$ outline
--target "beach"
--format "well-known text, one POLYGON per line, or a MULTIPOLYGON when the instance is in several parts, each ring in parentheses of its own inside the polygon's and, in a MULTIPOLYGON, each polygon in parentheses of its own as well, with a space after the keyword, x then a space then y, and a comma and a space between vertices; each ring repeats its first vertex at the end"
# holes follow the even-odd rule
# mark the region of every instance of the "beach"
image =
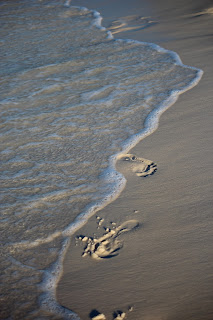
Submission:
POLYGON ((136 1, 115 2, 109 1, 80 1, 73 1, 72 5, 82 5, 99 11, 103 17, 103 25, 107 27, 115 20, 128 20, 126 24, 134 29, 119 32, 114 35, 116 38, 133 39, 157 44, 164 48, 177 52, 184 64, 202 69, 204 74, 199 84, 179 97, 178 101, 161 116, 158 129, 140 142, 131 150, 131 154, 153 161, 157 166, 157 170, 152 176, 138 177, 129 165, 118 160, 116 168, 127 178, 126 187, 117 199, 93 216, 74 236, 64 260, 63 273, 57 288, 57 299, 61 305, 74 311, 84 320, 92 318, 91 311, 96 310, 105 315, 107 319, 112 319, 115 311, 120 310, 126 314, 126 319, 143 320, 141 319, 204 320, 213 319, 212 294, 213 279, 212 266, 213 261, 212 248, 213 233, 211 164, 213 158, 211 137, 212 133, 212 92, 211 87, 212 71, 212 16, 209 2, 197 1, 189 2, 149 1, 149 5, 136 1), (140 226, 120 235, 123 247, 115 257, 98 261, 87 256, 83 258, 84 245, 76 236, 100 237, 104 232, 97 222, 100 218, 104 219, 103 226, 112 228, 112 222, 119 226, 126 221, 137 221, 140 226), (136 16, 148 17, 154 23, 148 27, 134 30, 137 25, 136 16), (129 20, 124 17, 134 16, 129 20))
POLYGON ((213 50, 212 37, 213 15, 212 1, 124 0, 74 0, 70 1, 46 0, 39 1, 11 0, 0 2, 1 27, 0 91, 1 199, 1 269, 0 319, 43 320, 55 319, 108 320, 213 320, 213 266, 212 165, 213 158, 212 141, 212 60, 213 50))

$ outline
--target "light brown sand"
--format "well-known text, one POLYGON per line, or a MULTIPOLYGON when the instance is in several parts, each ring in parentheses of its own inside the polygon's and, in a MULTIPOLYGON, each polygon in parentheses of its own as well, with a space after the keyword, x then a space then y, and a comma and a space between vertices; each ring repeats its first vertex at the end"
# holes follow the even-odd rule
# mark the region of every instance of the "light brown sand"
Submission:
MULTIPOLYGON (((184 64, 204 69, 204 76, 196 87, 180 96, 179 100, 161 117, 159 129, 130 151, 137 156, 152 160, 157 164, 158 171, 153 175, 145 178, 137 176, 131 168, 118 161, 117 168, 123 172, 127 179, 127 186, 118 199, 96 214, 105 220, 100 226, 95 215, 77 234, 79 235, 100 237, 104 234, 103 226, 113 228, 128 220, 136 220, 140 226, 119 236, 122 246, 115 257, 98 261, 88 256, 82 258, 84 247, 83 242, 73 240, 64 262, 64 273, 59 283, 57 292, 58 302, 79 314, 82 320, 90 319, 89 314, 94 308, 105 315, 108 320, 113 319, 112 313, 118 309, 126 313, 126 318, 132 320, 155 320, 159 319, 178 320, 213 320, 213 251, 212 247, 213 239, 212 170, 213 157, 212 146, 212 116, 213 92, 212 88, 213 60, 213 17, 209 1, 182 1, 151 0, 146 4, 138 0, 128 1, 97 0, 83 1, 73 1, 73 5, 82 5, 99 10, 105 18, 105 25, 110 25, 115 20, 128 16, 138 15, 157 22, 144 29, 127 31, 116 34, 117 38, 128 38, 157 43, 163 47, 178 52, 184 64), (129 306, 133 307, 133 311, 128 311, 129 306)), ((130 25, 137 25, 136 20, 126 19, 130 25)))

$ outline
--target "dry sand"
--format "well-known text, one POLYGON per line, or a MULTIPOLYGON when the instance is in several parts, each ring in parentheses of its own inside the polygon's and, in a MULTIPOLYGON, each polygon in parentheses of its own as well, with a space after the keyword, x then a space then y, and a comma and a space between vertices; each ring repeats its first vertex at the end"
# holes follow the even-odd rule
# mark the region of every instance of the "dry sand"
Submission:
POLYGON ((64 261, 64 273, 58 285, 57 298, 62 305, 76 312, 84 320, 92 318, 91 310, 96 310, 105 315, 108 320, 121 316, 122 312, 126 313, 125 318, 132 320, 155 320, 159 319, 176 320, 213 320, 213 251, 212 247, 213 239, 212 170, 213 157, 212 146, 212 110, 213 92, 212 88, 213 60, 213 15, 210 1, 183 1, 149 0, 147 5, 144 1, 134 0, 72 1, 72 5, 82 5, 99 10, 105 19, 103 24, 107 26, 112 25, 112 30, 121 31, 116 34, 116 38, 128 38, 155 43, 167 49, 177 52, 185 64, 200 68, 204 71, 204 76, 196 87, 180 96, 178 101, 161 117, 158 130, 148 137, 131 150, 132 155, 149 159, 157 164, 157 172, 145 178, 138 176, 134 161, 118 160, 117 167, 127 178, 126 188, 116 200, 91 218, 85 226, 75 234, 83 236, 80 240, 74 238, 64 261), (88 240, 85 236, 95 238, 97 245, 93 252, 106 255, 97 260, 87 253, 83 258, 85 243, 88 247, 88 240), (133 226, 128 232, 117 233, 119 228, 126 221, 134 221, 133 226), (109 255, 116 255, 110 259, 106 259, 108 249, 109 255), (113 237, 111 230, 116 230, 117 236, 113 237), (118 310, 122 311, 113 316, 113 312, 118 310), (101 239, 104 233, 109 235, 101 239), (139 19, 140 15, 146 19, 139 19))

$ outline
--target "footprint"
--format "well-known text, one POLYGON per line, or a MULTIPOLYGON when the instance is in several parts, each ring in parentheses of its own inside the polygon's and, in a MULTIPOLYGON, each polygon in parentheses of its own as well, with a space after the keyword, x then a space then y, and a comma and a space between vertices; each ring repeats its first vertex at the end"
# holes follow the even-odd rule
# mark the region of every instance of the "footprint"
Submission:
POLYGON ((119 310, 113 313, 113 319, 116 320, 121 320, 125 319, 126 314, 123 312, 119 310))
POLYGON ((124 232, 128 232, 137 228, 139 225, 138 221, 134 220, 130 220, 125 222, 116 228, 112 229, 108 228, 104 228, 106 232, 105 231, 104 235, 98 238, 94 238, 85 236, 80 236, 76 238, 81 241, 86 243, 86 245, 83 252, 82 257, 89 256, 97 260, 103 259, 110 258, 117 256, 119 253, 118 251, 123 247, 123 243, 117 239, 120 234, 124 232))
MULTIPOLYGON (((89 314, 90 319, 95 320, 106 320, 105 314, 101 313, 95 309, 91 311, 90 316, 89 314)), ((127 314, 123 312, 119 310, 113 313, 113 320, 121 320, 125 319, 126 315, 127 314)))
POLYGON ((157 23, 151 19, 151 17, 144 17, 135 15, 131 15, 131 16, 122 17, 121 19, 113 21, 112 22, 108 27, 108 30, 110 30, 112 34, 121 33, 119 32, 133 31, 147 28, 157 23))
POLYGON ((95 309, 91 311, 90 316, 89 314, 90 319, 95 320, 106 320, 106 318, 104 314, 102 313, 101 313, 95 309))
POLYGON ((128 163, 128 166, 130 170, 140 177, 146 177, 153 174, 157 171, 157 165, 153 162, 147 159, 136 157, 135 155, 131 154, 123 154, 118 156, 117 160, 123 161, 128 163))
POLYGON ((186 17, 190 17, 194 18, 199 17, 205 15, 213 15, 213 7, 209 7, 207 8, 203 8, 203 10, 198 12, 186 15, 184 16, 186 17))

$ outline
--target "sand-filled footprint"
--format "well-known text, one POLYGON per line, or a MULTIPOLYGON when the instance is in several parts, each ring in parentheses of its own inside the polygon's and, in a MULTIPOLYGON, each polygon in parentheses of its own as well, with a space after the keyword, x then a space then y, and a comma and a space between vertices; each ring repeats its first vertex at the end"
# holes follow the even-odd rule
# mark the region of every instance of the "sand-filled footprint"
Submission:
POLYGON ((157 171, 157 165, 153 162, 147 159, 143 158, 137 157, 133 154, 122 154, 118 156, 117 160, 123 161, 127 163, 128 163, 128 168, 138 176, 141 177, 146 177, 153 174, 157 171))
POLYGON ((100 260, 98 259, 111 258, 117 256, 119 252, 118 251, 123 247, 123 243, 117 239, 120 234, 124 232, 128 232, 133 230, 139 226, 139 225, 138 221, 134 220, 130 220, 125 222, 119 226, 112 229, 108 228, 103 228, 105 229, 105 233, 101 237, 97 238, 82 236, 77 237, 77 239, 81 240, 81 241, 86 243, 86 247, 85 247, 83 252, 82 257, 89 256, 90 256, 95 259, 100 260))

